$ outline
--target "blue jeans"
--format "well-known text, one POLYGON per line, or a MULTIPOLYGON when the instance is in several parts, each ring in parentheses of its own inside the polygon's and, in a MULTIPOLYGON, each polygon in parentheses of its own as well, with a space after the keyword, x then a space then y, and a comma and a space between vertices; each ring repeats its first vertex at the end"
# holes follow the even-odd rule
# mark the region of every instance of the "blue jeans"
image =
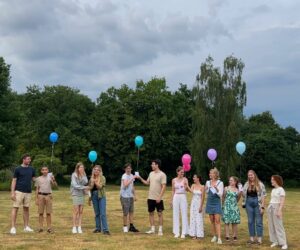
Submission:
POLYGON ((98 191, 93 191, 91 197, 93 205, 95 216, 96 229, 100 230, 99 231, 103 230, 103 232, 108 231, 109 231, 107 223, 106 210, 106 197, 99 198, 98 195, 98 191))
POLYGON ((263 218, 260 212, 258 201, 258 198, 256 197, 251 197, 247 196, 246 203, 246 210, 248 218, 248 225, 249 233, 250 237, 256 237, 254 236, 261 237, 263 236, 263 218))

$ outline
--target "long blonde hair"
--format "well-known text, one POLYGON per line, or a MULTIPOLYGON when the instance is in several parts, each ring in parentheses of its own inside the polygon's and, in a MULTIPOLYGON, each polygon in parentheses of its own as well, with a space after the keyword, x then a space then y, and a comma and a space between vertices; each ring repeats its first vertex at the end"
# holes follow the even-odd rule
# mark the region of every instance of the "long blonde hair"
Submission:
POLYGON ((85 167, 84 166, 82 162, 78 162, 75 167, 74 173, 75 172, 77 176, 77 177, 81 179, 83 176, 86 176, 86 174, 84 170, 83 174, 80 174, 79 170, 80 166, 81 166, 85 167))
POLYGON ((249 185, 248 190, 255 191, 260 191, 260 181, 257 175, 254 170, 249 170, 247 174, 247 176, 250 174, 248 173, 252 173, 254 176, 254 190, 250 184, 249 176, 248 179, 248 183, 249 185))
POLYGON ((96 180, 97 184, 100 185, 101 183, 102 175, 103 177, 102 169, 101 165, 95 165, 92 170, 92 178, 96 180), (97 177, 95 177, 95 170, 97 169, 101 170, 99 172, 99 176, 97 177))
POLYGON ((221 179, 220 178, 219 172, 217 168, 215 167, 211 169, 210 168, 210 172, 214 173, 216 177, 217 180, 221 179))

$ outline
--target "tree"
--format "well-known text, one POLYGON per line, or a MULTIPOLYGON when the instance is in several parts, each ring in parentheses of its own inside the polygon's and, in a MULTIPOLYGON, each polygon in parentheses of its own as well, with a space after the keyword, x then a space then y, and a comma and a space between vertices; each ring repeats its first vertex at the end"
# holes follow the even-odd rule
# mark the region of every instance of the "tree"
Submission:
POLYGON ((242 78, 244 64, 240 59, 230 56, 224 60, 223 73, 213 65, 213 59, 210 57, 201 65, 199 74, 196 79, 198 84, 193 88, 195 104, 192 119, 193 124, 191 146, 194 163, 198 171, 203 175, 207 175, 209 165, 206 154, 209 148, 215 148, 218 153, 217 166, 224 176, 228 176, 236 174, 236 167, 239 161, 235 149, 235 144, 241 139, 240 134, 240 128, 243 118, 243 109, 246 104, 246 85, 242 78))
POLYGON ((95 108, 95 104, 86 96, 80 94, 78 90, 68 87, 59 85, 57 86, 45 86, 43 90, 36 86, 31 86, 27 88, 27 92, 21 96, 23 105, 22 107, 25 115, 25 126, 22 138, 22 146, 33 155, 51 155, 51 144, 49 141, 49 134, 54 131, 58 132, 59 139, 55 146, 55 156, 58 157, 63 165, 67 165, 69 171, 72 171, 77 161, 86 161, 89 150, 91 150, 97 139, 94 132, 94 123, 93 116, 95 108))
POLYGON ((16 97, 16 94, 11 91, 10 86, 10 80, 11 82, 10 73, 10 65, 6 64, 3 58, 0 57, 0 114, 0 156, 1 154, 0 162, 0 168, 8 166, 13 162, 16 155, 17 140, 17 136, 20 123, 19 114, 16 97))

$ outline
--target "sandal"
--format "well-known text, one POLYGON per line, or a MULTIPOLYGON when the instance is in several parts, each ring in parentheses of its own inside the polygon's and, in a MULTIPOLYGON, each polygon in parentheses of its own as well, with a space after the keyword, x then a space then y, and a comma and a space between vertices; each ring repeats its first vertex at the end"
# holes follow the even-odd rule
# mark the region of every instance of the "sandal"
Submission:
POLYGON ((255 244, 254 240, 249 240, 248 239, 247 244, 255 244))
POLYGON ((43 232, 43 229, 39 229, 38 232, 39 233, 43 232))
POLYGON ((233 241, 237 241, 237 237, 233 237, 233 241))
POLYGON ((230 241, 230 238, 229 237, 225 237, 226 241, 230 241))
POLYGON ((54 233, 52 229, 50 228, 46 231, 51 234, 54 233))

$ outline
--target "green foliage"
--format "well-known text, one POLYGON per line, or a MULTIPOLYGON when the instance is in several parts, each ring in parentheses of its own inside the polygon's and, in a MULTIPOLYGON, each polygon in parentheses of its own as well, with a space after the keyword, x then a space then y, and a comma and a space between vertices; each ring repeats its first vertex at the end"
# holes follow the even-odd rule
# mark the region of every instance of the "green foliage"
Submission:
POLYGON ((283 129, 276 123, 270 112, 264 112, 264 113, 252 116, 245 121, 242 132, 244 136, 247 146, 247 150, 245 156, 245 164, 244 175, 246 175, 246 170, 250 169, 254 169, 263 181, 270 183, 270 174, 279 174, 285 179, 294 179, 300 182, 300 159, 299 154, 300 150, 299 143, 299 133, 294 128, 290 127, 283 129))
POLYGON ((10 68, 0 56, 0 188, 5 185, 9 188, 12 176, 12 172, 6 168, 17 165, 22 154, 29 152, 32 157, 32 164, 38 171, 45 163, 56 176, 58 183, 69 184, 70 178, 63 175, 72 173, 77 162, 82 160, 89 174, 93 165, 86 159, 89 151, 95 149, 98 153, 97 164, 102 164, 107 180, 119 184, 123 165, 129 161, 136 171, 137 151, 134 142, 135 135, 144 136, 144 144, 140 150, 139 172, 143 177, 151 171, 150 164, 152 159, 158 158, 162 160, 162 170, 166 172, 169 180, 174 176, 176 167, 181 164, 181 156, 185 153, 192 153, 192 172, 186 175, 190 178, 193 172, 198 172, 205 178, 211 165, 206 155, 208 148, 214 148, 219 152, 216 165, 221 171, 223 181, 230 175, 237 175, 240 167, 245 180, 247 169, 254 169, 262 180, 268 184, 271 174, 281 174, 288 185, 295 185, 300 182, 300 135, 294 127, 281 128, 274 120, 270 112, 254 115, 247 119, 243 118, 243 109, 246 104, 246 85, 242 78, 244 65, 242 61, 230 55, 225 59, 222 71, 213 65, 213 60, 210 56, 201 66, 196 85, 192 90, 182 83, 176 91, 169 90, 165 78, 154 78, 147 82, 137 80, 135 88, 131 88, 125 84, 118 88, 112 87, 100 94, 95 103, 76 89, 61 85, 38 87, 34 85, 28 87, 26 93, 17 95, 10 88, 10 68), (235 144, 241 140, 247 144, 247 150, 243 157, 239 157, 235 149, 235 144), (59 136, 58 142, 54 144, 54 158, 51 164, 52 145, 49 141, 49 134, 55 130, 59 136))
POLYGON ((10 66, 5 63, 4 59, 0 56, 0 119, 0 169, 9 166, 11 162, 13 162, 15 155, 17 144, 17 135, 18 129, 20 122, 18 118, 18 106, 16 100, 16 95, 11 91, 10 86, 10 66))
POLYGON ((217 150, 218 154, 216 165, 223 176, 236 175, 236 167, 238 160, 235 150, 235 144, 240 138, 240 128, 243 117, 243 108, 246 104, 246 85, 242 78, 242 74, 244 66, 242 61, 231 56, 224 59, 224 64, 223 73, 213 65, 213 60, 210 56, 201 66, 199 75, 197 77, 197 85, 193 88, 195 103, 193 111, 193 122, 191 146, 195 166, 198 172, 206 177, 208 170, 210 164, 207 159, 206 153, 209 148, 213 148, 217 150))
POLYGON ((51 156, 44 155, 38 154, 40 155, 35 155, 34 160, 33 158, 32 164, 33 166, 36 170, 37 175, 41 174, 40 173, 40 171, 43 166, 47 166, 49 168, 49 172, 51 172, 55 175, 60 174, 65 174, 67 170, 67 167, 62 165, 61 161, 59 158, 55 157, 54 156, 51 162, 51 156))

